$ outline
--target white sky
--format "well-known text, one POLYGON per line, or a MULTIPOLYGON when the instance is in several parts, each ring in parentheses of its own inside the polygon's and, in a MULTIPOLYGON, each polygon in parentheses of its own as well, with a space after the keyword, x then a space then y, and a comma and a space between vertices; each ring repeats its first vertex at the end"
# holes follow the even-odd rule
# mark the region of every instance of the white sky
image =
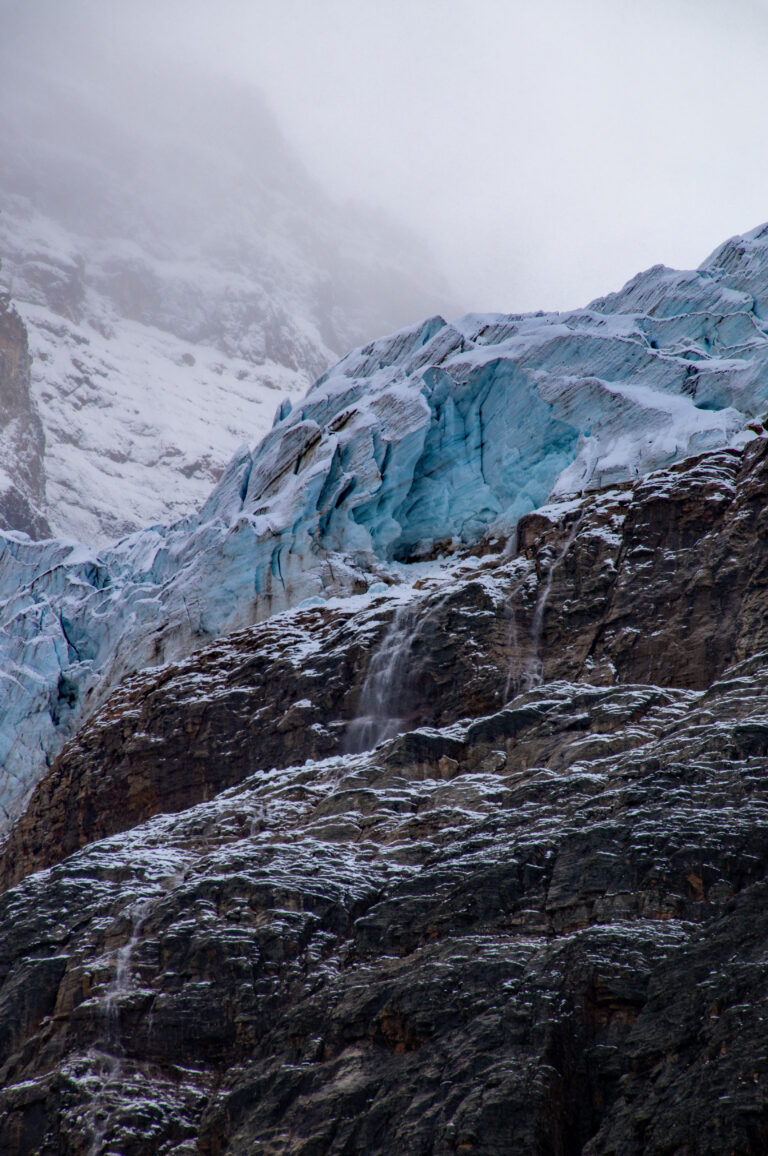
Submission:
MULTIPOLYGON (((460 304, 467 309, 512 310, 577 306, 620 285, 640 269, 657 262, 683 267, 699 264, 720 241, 768 219, 768 0, 151 0, 93 0, 89 15, 133 51, 159 40, 171 52, 253 81, 265 92, 287 136, 309 168, 336 196, 378 204, 427 239, 460 304)), ((89 0, 59 0, 55 15, 86 12, 89 0)), ((25 13, 33 12, 38 0, 25 0, 25 13)))

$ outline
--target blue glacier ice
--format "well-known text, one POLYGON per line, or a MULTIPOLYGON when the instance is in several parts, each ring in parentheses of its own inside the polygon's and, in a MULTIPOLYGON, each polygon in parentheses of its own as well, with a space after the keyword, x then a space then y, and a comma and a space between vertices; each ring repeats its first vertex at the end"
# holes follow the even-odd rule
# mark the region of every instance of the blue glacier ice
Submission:
POLYGON ((687 456, 754 437, 748 426, 768 411, 768 225, 725 243, 696 271, 677 272, 658 265, 583 309, 564 314, 470 315, 450 324, 438 316, 354 351, 314 384, 300 404, 281 406, 273 428, 254 450, 242 446, 201 511, 173 525, 150 527, 99 553, 69 541, 32 542, 19 533, 0 536, 0 805, 11 814, 80 721, 129 673, 182 656, 213 637, 294 606, 379 586, 389 567, 512 529, 520 516, 548 500, 630 480, 687 456))

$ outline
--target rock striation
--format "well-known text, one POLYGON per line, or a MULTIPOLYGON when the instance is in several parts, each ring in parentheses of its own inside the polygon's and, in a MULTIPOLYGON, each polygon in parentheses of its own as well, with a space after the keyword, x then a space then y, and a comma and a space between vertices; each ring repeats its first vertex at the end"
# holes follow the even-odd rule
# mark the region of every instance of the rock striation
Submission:
POLYGON ((88 847, 57 868, 32 876, 3 898, 3 1065, 0 1135, 8 1151, 254 1152, 689 1152, 695 1120, 700 1152, 761 1152, 766 1085, 761 1065, 765 888, 765 655, 733 668, 703 695, 633 686, 597 688, 557 682, 524 693, 505 710, 462 727, 406 734, 374 753, 257 774, 216 799, 88 847))
POLYGON ((549 505, 520 520, 514 557, 486 540, 479 549, 424 576, 369 597, 351 597, 287 612, 198 650, 188 658, 131 677, 80 728, 39 784, 7 841, 0 876, 6 884, 60 860, 89 841, 126 829, 158 812, 175 811, 211 797, 265 767, 283 767, 345 751, 376 661, 404 608, 410 615, 407 633, 389 671, 389 700, 380 706, 397 728, 448 726, 457 719, 496 711, 517 693, 544 680, 610 685, 641 684, 702 692, 730 665, 768 647, 768 545, 763 506, 768 488, 768 436, 760 436, 743 449, 714 452, 582 500, 549 505))

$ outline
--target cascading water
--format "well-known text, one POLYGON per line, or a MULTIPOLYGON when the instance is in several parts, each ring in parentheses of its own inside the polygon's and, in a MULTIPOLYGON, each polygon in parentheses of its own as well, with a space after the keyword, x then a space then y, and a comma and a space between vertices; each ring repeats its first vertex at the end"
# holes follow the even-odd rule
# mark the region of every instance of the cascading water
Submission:
MULTIPOLYGON (((521 590, 528 573, 524 570, 524 578, 518 581, 512 589, 507 607, 506 615, 508 620, 507 639, 508 666, 503 699, 505 703, 518 694, 521 688, 521 680, 524 664, 522 659, 517 620, 514 600, 521 590)), ((511 531, 504 550, 504 556, 511 560, 516 559, 518 534, 516 525, 511 531)))
POLYGON ((357 753, 372 749, 381 742, 398 734, 402 728, 401 717, 406 705, 404 691, 406 687, 411 646, 418 617, 418 605, 412 603, 399 605, 378 650, 371 661, 361 693, 358 716, 347 728, 341 753, 357 753))
POLYGON ((148 900, 134 905, 131 911, 131 934, 126 944, 118 950, 114 977, 106 992, 107 1048, 113 1054, 122 1054, 119 1025, 119 1007, 120 999, 131 991, 131 965, 133 953, 139 938, 140 933, 152 908, 152 902, 148 900))
POLYGON ((101 1084, 89 1107, 86 1123, 91 1133, 88 1156, 99 1156, 110 1120, 109 1102, 112 1089, 118 1087, 123 1077, 124 1050, 121 1042, 119 1018, 120 1000, 131 992, 132 984, 131 963, 143 927, 154 905, 153 900, 145 900, 133 905, 131 909, 131 932, 127 942, 117 951, 114 976, 105 993, 106 1026, 101 1046, 96 1049, 102 1076, 101 1084))
MULTIPOLYGON (((507 677, 505 685, 503 701, 506 703, 520 692, 522 675, 525 665, 521 657, 521 652, 517 622, 514 604, 510 603, 507 612, 509 623, 507 633, 507 651, 509 655, 507 677)), ((514 589, 513 595, 521 589, 521 584, 514 589)))
POLYGON ((523 672, 523 686, 527 690, 540 685, 543 679, 543 664, 540 653, 544 614, 552 586, 554 574, 566 557, 575 539, 584 516, 583 511, 575 521, 561 550, 549 566, 544 584, 537 599, 531 626, 531 647, 523 672))

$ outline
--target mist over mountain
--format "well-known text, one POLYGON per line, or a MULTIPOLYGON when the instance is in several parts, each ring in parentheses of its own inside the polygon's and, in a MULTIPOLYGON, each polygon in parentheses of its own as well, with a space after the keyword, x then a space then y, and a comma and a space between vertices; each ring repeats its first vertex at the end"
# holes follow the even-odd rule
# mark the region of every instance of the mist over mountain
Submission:
POLYGON ((40 413, 45 435, 46 516, 55 531, 95 542, 186 513, 201 501, 239 442, 253 443, 266 432, 282 397, 302 394, 313 379, 355 344, 450 305, 447 291, 423 245, 378 212, 336 203, 315 183, 289 148, 259 91, 254 87, 185 67, 157 45, 142 58, 115 45, 63 38, 60 53, 53 52, 49 35, 36 45, 27 25, 3 50, 0 89, 0 278, 27 325, 32 363, 30 407, 40 413))
MULTIPOLYGON (((454 314, 428 253, 386 217, 334 202, 303 168, 256 89, 190 51, 184 24, 220 11, 197 0, 7 0, 0 27, 0 1106, 0 1156, 721 1156, 766 1156, 768 1132, 768 224, 724 241, 695 269, 655 265, 576 310, 454 314)), ((287 34, 291 16, 312 11, 329 33, 315 57, 357 101, 373 54, 394 86, 401 78, 365 4, 357 70, 343 68, 354 5, 280 0, 280 59, 305 94, 287 34)), ((505 142, 448 122, 457 190, 481 179, 499 200, 505 142)), ((224 32, 267 27, 270 5, 221 0, 224 32)), ((417 63, 421 45, 402 3, 382 18, 417 63)), ((455 80, 436 36, 422 92, 438 67, 455 80)), ((503 34, 470 15, 509 69, 503 34)), ((424 0, 414 22, 462 7, 424 0)), ((569 85, 549 36, 546 73, 569 85)), ((472 46, 461 23, 453 26, 463 62, 472 46)), ((576 120, 600 107, 570 99, 576 120)), ((643 141, 623 133, 634 163, 643 141)))

